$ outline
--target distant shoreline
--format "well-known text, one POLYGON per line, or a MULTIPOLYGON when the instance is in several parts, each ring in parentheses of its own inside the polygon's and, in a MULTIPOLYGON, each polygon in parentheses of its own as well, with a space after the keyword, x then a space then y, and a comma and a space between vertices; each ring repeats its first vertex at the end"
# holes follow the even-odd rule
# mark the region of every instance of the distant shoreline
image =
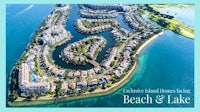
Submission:
MULTIPOLYGON (((164 33, 164 31, 161 31, 161 32, 151 37, 147 40, 139 47, 134 55, 134 56, 136 59, 135 63, 134 64, 128 74, 122 79, 118 82, 112 85, 111 87, 104 90, 98 91, 96 91, 92 93, 81 94, 80 96, 64 97, 59 98, 58 102, 69 101, 78 99, 89 98, 98 96, 102 96, 107 95, 111 93, 112 93, 120 88, 125 84, 134 76, 134 71, 135 73, 137 66, 138 68, 138 59, 137 55, 150 43, 155 39, 164 33)), ((8 107, 14 107, 21 106, 21 107, 34 105, 43 104, 54 103, 55 98, 46 98, 48 99, 36 100, 26 101, 22 101, 8 102, 8 107)))
POLYGON ((172 7, 183 8, 189 8, 194 6, 194 4, 187 4, 183 5, 181 4, 182 5, 176 4, 168 4, 162 5, 164 4, 160 5, 156 4, 157 5, 150 5, 153 6, 156 8, 168 8, 172 7))
POLYGON ((194 28, 187 25, 183 22, 181 20, 177 19, 173 16, 167 14, 163 14, 159 9, 162 9, 170 7, 171 6, 166 5, 169 7, 158 7, 161 5, 150 5, 153 11, 152 11, 148 9, 145 9, 148 11, 149 15, 148 15, 151 20, 155 22, 161 26, 174 32, 187 38, 195 40, 194 39, 194 28), (159 14, 156 14, 157 13, 159 14), (161 21, 163 22, 160 22, 161 21))

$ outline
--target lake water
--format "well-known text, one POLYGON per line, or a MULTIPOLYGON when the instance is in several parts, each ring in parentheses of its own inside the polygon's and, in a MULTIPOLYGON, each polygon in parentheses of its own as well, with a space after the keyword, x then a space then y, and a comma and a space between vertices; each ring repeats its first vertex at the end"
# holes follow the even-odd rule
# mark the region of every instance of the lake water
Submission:
POLYGON ((158 10, 162 12, 160 13, 168 14, 175 17, 176 18, 185 24, 189 26, 194 28, 195 24, 194 26, 195 23, 194 22, 195 15, 194 11, 194 7, 184 8, 172 7, 168 7, 170 8, 161 8, 158 10))
MULTIPOLYGON (((189 107, 194 106, 194 55, 194 40, 189 39, 179 35, 171 31, 166 30, 163 35, 153 41, 145 47, 139 55, 139 65, 134 75, 127 84, 122 87, 116 91, 108 95, 81 99, 69 101, 60 102, 56 104, 48 104, 36 105, 36 107, 127 107, 147 107, 166 106, 164 107, 173 106, 177 107, 182 106, 187 106, 189 107), (129 88, 138 89, 147 89, 149 88, 154 89, 158 88, 169 89, 183 89, 183 88, 191 90, 191 94, 187 94, 185 95, 191 98, 191 103, 188 105, 172 105, 164 103, 159 105, 154 103, 155 104, 145 104, 141 105, 137 104, 123 104, 123 94, 122 89, 131 89, 129 88)), ((7 19, 6 26, 6 70, 7 76, 8 76, 12 66, 14 65, 25 49, 27 44, 31 40, 31 36, 37 29, 41 23, 45 18, 51 11, 55 5, 7 5, 6 21, 7 19)), ((72 9, 77 13, 70 13, 73 15, 68 19, 66 29, 71 31, 73 38, 69 42, 74 42, 86 36, 77 32, 73 27, 75 18, 80 18, 77 15, 78 7, 73 7, 72 9)), ((102 49, 101 55, 98 56, 97 61, 100 62, 103 57, 98 57, 100 56, 104 56, 106 49, 112 47, 115 42, 110 36, 110 31, 97 34, 100 35, 104 35, 108 42, 109 42, 103 50, 102 49)), ((62 64, 64 63, 58 63, 59 61, 57 57, 59 52, 69 43, 65 43, 65 44, 57 47, 53 54, 53 58, 56 64, 59 64, 60 66, 67 66, 62 64)), ((128 94, 131 96, 135 96, 140 97, 145 96, 145 94, 128 94)), ((194 13, 194 10, 188 10, 188 12, 183 13, 194 13)), ((190 23, 195 18, 188 18, 192 20, 184 22, 190 23)), ((158 94, 149 94, 154 97, 158 94)), ((85 69, 88 69, 91 66, 86 66, 85 69)), ((185 19, 183 15, 181 21, 185 19)), ((179 94, 173 94, 174 97, 179 94)), ((118 18, 120 22, 120 16, 116 18, 118 18)), ((67 67, 74 67, 68 65, 67 67)), ((84 69, 82 66, 81 69, 84 69)))

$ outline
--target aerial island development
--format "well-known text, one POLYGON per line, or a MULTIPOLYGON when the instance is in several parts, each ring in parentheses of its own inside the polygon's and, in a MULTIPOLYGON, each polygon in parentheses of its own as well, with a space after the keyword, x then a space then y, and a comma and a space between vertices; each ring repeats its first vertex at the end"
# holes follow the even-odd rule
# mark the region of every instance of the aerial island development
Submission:
POLYGON ((49 101, 58 102, 61 100, 68 100, 99 95, 104 95, 114 91, 126 83, 132 75, 137 67, 138 54, 149 42, 163 34, 164 30, 168 29, 187 38, 194 39, 194 29, 186 25, 172 16, 159 12, 154 5, 126 5, 122 4, 110 5, 103 5, 81 4, 77 5, 78 9, 78 18, 75 19, 71 26, 67 26, 66 23, 74 13, 72 10, 73 5, 56 4, 52 11, 41 24, 34 36, 21 57, 17 62, 11 71, 11 74, 9 78, 9 86, 7 102, 11 106, 18 106, 29 105, 27 104, 49 101), (58 46, 65 45, 56 55, 58 59, 67 66, 57 64, 53 57, 54 53, 58 46), (66 28, 72 28, 84 36, 80 38, 74 35, 66 28), (120 15, 124 23, 119 22, 116 18, 120 15), (157 26, 142 16, 147 15, 148 19, 157 24, 157 26), (108 34, 102 35, 102 33, 110 31, 108 34), (108 38, 112 39, 113 45, 110 44, 110 40, 108 38), (120 24, 126 24, 125 28, 120 24), (78 38, 75 42, 71 40, 78 38), (111 37, 104 37, 109 35, 111 37))

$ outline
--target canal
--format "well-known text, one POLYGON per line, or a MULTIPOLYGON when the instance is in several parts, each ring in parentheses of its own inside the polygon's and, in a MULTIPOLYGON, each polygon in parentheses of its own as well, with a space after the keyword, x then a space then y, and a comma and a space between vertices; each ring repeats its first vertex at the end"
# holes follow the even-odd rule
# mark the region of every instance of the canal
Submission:
MULTIPOLYGON (((89 63, 88 63, 85 65, 75 65, 67 63, 60 58, 59 57, 59 56, 61 52, 65 47, 71 43, 72 43, 87 37, 88 36, 93 36, 91 35, 86 35, 79 32, 75 29, 74 24, 76 20, 77 19, 81 18, 78 14, 80 9, 78 5, 76 4, 77 5, 72 5, 71 11, 69 17, 69 18, 66 23, 66 29, 68 32, 69 30, 72 35, 72 36, 71 40, 68 41, 63 44, 56 47, 52 54, 53 59, 55 64, 61 66, 63 68, 73 69, 78 70, 87 70, 92 68, 94 66, 89 63)), ((106 45, 105 46, 99 53, 96 60, 99 64, 100 63, 105 59, 106 51, 110 48, 115 47, 113 46, 117 43, 116 42, 112 37, 110 33, 112 32, 110 31, 105 31, 107 32, 103 32, 93 35, 103 36, 107 41, 106 45)), ((123 17, 122 14, 119 14, 116 18, 117 21, 120 22, 120 27, 123 27, 130 31, 132 31, 132 29, 123 21, 123 17)))

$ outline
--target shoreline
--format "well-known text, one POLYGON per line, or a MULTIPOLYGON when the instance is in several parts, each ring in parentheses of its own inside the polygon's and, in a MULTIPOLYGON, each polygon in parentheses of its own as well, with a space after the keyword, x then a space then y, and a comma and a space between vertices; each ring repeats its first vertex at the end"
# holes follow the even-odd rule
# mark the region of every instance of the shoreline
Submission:
MULTIPOLYGON (((154 35, 147 40, 139 47, 134 55, 134 56, 136 59, 135 63, 134 64, 127 75, 124 76, 126 77, 124 77, 118 82, 114 84, 109 88, 105 89, 106 90, 95 91, 92 93, 88 93, 82 94, 79 96, 67 97, 63 97, 59 98, 58 102, 61 102, 74 100, 86 98, 90 98, 98 96, 104 96, 109 94, 112 93, 117 90, 123 86, 135 75, 134 73, 136 70, 139 64, 137 55, 150 43, 155 39, 164 33, 163 29, 161 32, 155 35, 154 35)), ((23 101, 7 102, 9 108, 10 107, 16 107, 20 106, 22 107, 41 104, 55 103, 54 98, 47 98, 49 99, 39 100, 23 101)))
POLYGON ((153 36, 142 44, 139 48, 135 54, 139 54, 149 43, 164 33, 164 31, 161 31, 161 32, 153 36))

